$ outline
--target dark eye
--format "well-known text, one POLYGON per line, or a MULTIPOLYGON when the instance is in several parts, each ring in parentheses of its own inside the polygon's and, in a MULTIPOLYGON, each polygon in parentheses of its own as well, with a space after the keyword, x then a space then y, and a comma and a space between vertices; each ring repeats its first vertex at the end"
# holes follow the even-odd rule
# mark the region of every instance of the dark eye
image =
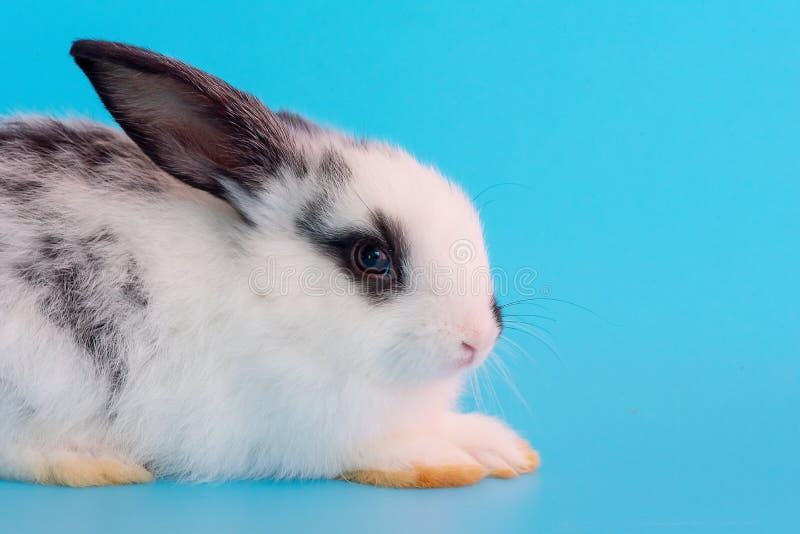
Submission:
POLYGON ((356 270, 364 274, 370 275, 387 276, 391 273, 392 267, 390 256, 383 246, 373 241, 362 241, 355 245, 353 249, 352 261, 356 270))

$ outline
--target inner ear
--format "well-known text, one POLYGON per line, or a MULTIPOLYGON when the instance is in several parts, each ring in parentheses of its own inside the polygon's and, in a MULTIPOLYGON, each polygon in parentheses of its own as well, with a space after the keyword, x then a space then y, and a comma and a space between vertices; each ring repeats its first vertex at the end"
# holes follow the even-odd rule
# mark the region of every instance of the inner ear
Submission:
MULTIPOLYGON (((117 79, 115 83, 108 84, 113 88, 125 83, 128 96, 117 95, 112 88, 107 94, 108 108, 114 107, 118 122, 140 146, 147 146, 146 152, 160 165, 176 176, 191 182, 197 181, 197 175, 187 175, 186 169, 174 160, 182 158, 198 158, 197 166, 211 165, 222 170, 234 170, 244 162, 231 144, 235 139, 235 132, 219 118, 224 115, 224 110, 216 109, 213 101, 199 92, 187 90, 185 84, 165 76, 139 72, 120 66, 109 66, 108 75, 117 79)), ((190 163, 184 159, 183 164, 190 163)), ((204 187, 201 182, 197 186, 204 187)))
POLYGON ((112 42, 83 40, 74 42, 71 52, 78 66, 84 71, 108 110, 124 130, 157 165, 185 183, 226 200, 246 218, 243 197, 255 195, 268 179, 285 166, 293 166, 296 155, 284 123, 256 98, 231 86, 218 78, 173 59, 139 48, 112 42))

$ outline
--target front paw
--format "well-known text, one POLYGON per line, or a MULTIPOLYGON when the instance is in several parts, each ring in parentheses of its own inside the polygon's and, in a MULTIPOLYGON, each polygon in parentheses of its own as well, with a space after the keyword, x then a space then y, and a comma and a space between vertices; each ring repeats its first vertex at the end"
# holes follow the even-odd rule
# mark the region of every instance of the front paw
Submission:
POLYGON ((540 464, 539 454, 530 446, 528 442, 498 419, 472 412, 471 414, 452 414, 446 421, 444 428, 450 440, 477 460, 488 472, 489 476, 497 478, 511 478, 536 471, 540 464))
POLYGON ((413 436, 396 436, 377 447, 359 463, 367 467, 346 472, 339 477, 348 481, 378 486, 400 488, 440 488, 465 486, 473 484, 488 476, 498 478, 510 478, 535 471, 540 462, 538 453, 523 439, 501 422, 493 418, 477 414, 449 414, 435 432, 413 436))
POLYGON ((435 465, 415 464, 403 469, 391 470, 374 469, 356 470, 345 473, 339 477, 345 481, 376 486, 394 488, 444 488, 468 486, 474 484, 487 476, 487 471, 482 465, 473 462, 472 463, 445 465, 435 465))
POLYGON ((373 448, 358 464, 363 467, 343 473, 339 478, 347 481, 383 487, 400 488, 437 488, 458 487, 472 485, 490 474, 486 467, 469 454, 440 436, 421 434, 414 436, 394 436, 373 448))

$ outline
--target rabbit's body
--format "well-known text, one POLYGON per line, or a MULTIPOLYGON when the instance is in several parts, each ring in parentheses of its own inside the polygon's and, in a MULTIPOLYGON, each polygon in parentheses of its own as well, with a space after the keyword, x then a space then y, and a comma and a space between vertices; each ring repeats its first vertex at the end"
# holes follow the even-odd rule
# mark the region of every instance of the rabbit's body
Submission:
MULTIPOLYGON (((491 348, 497 329, 492 324, 491 294, 460 298, 458 307, 475 314, 467 362, 448 332, 472 316, 437 323, 442 300, 430 287, 415 288, 421 295, 402 299, 413 262, 421 262, 418 240, 438 238, 446 246, 461 236, 476 244, 470 270, 486 264, 478 220, 467 197, 432 170, 387 145, 355 141, 290 114, 273 114, 228 86, 201 87, 197 102, 188 101, 179 116, 194 128, 204 128, 210 98, 234 98, 241 121, 264 122, 232 132, 237 139, 225 152, 218 152, 220 141, 204 145, 206 133, 169 132, 170 121, 161 130, 144 131, 127 117, 128 109, 142 105, 140 91, 120 105, 122 96, 101 89, 111 78, 104 67, 125 64, 112 73, 121 78, 132 64, 147 74, 128 81, 128 86, 163 68, 180 70, 178 78, 194 87, 214 81, 179 63, 137 49, 93 43, 74 54, 136 144, 122 132, 93 123, 17 118, 0 124, 0 477, 79 485, 146 481, 151 473, 197 480, 256 477, 337 477, 393 486, 461 485, 491 474, 504 477, 535 468, 534 454, 509 430, 493 419, 451 412, 461 384, 461 371, 491 348), (378 275, 352 273, 350 239, 379 241, 397 263, 378 275), (330 278, 345 268, 343 292, 330 291, 330 278), (439 212, 443 227, 429 225, 430 212, 439 212), (158 146, 150 144, 157 132, 168 131, 158 146), (204 107, 194 120, 192 105, 204 107)), ((422 247, 425 260, 448 261, 448 251, 422 247)), ((205 125, 209 135, 229 126, 230 119, 205 125)), ((140 112, 158 114, 169 101, 140 112)), ((157 81, 167 90, 176 82, 157 81)))

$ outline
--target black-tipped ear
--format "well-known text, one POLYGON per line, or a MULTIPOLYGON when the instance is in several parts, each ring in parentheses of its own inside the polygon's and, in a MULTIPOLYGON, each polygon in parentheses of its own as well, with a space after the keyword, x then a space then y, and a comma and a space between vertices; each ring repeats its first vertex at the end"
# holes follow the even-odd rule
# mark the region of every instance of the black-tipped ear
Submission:
POLYGON ((107 109, 124 130, 157 165, 184 182, 228 201, 246 218, 239 201, 242 194, 251 194, 259 188, 263 179, 283 166, 292 164, 293 153, 289 136, 282 121, 256 98, 234 88, 220 79, 178 61, 141 48, 106 41, 80 40, 73 43, 70 53, 91 82, 107 109))

